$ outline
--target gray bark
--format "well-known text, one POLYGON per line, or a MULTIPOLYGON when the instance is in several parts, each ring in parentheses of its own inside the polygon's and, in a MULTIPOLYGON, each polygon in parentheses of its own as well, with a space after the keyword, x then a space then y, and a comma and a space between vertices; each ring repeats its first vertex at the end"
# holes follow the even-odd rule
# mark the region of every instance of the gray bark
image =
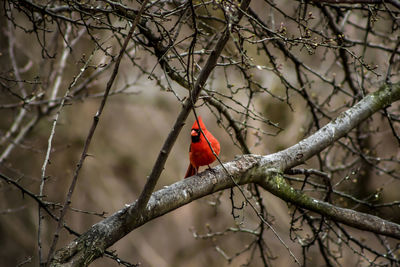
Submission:
POLYGON ((217 167, 212 171, 206 171, 190 178, 175 183, 152 194, 146 208, 138 215, 135 202, 94 225, 85 233, 65 247, 57 251, 50 266, 86 266, 103 254, 105 250, 134 229, 154 219, 195 200, 218 191, 233 187, 237 184, 258 183, 266 190, 298 207, 318 213, 338 222, 360 229, 400 239, 400 225, 391 222, 375 216, 335 206, 325 202, 312 198, 289 186, 282 176, 283 172, 304 162, 347 134, 356 126, 379 110, 400 99, 400 83, 390 86, 386 84, 374 93, 368 95, 354 106, 341 114, 334 120, 312 135, 289 148, 280 152, 266 156, 246 155, 217 167))

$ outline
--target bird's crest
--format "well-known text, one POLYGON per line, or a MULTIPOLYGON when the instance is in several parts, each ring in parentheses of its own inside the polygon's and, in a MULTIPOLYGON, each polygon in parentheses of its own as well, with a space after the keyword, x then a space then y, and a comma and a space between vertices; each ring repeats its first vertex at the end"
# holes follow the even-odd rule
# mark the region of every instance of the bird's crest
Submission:
POLYGON ((206 131, 206 128, 202 120, 202 117, 200 116, 198 116, 198 120, 199 124, 197 122, 198 121, 195 121, 192 127, 192 129, 199 129, 199 125, 200 125, 201 130, 206 131))

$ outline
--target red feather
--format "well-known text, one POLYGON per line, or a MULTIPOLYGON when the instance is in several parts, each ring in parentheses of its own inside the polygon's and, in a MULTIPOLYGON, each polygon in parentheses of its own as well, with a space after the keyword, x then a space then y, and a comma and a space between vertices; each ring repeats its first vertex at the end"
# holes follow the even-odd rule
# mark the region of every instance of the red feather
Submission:
POLYGON ((212 150, 214 151, 217 156, 220 152, 220 145, 218 141, 206 128, 203 122, 201 117, 199 115, 198 120, 199 124, 195 121, 192 127, 191 134, 192 141, 190 145, 189 154, 190 163, 187 171, 185 177, 186 178, 191 176, 197 174, 199 167, 202 166, 208 165, 215 161, 216 158, 213 153, 212 150), (212 149, 210 147, 207 140, 210 142, 212 149), (200 127, 204 135, 203 135, 199 129, 200 127))

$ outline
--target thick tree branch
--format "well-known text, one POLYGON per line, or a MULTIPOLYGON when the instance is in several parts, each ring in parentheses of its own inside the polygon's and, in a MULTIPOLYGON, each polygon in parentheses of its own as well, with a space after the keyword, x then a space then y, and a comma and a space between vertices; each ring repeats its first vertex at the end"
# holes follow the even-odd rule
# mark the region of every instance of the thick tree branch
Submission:
MULTIPOLYGON (((282 151, 276 153, 278 160, 274 164, 279 171, 284 171, 305 162, 305 161, 324 149, 335 141, 346 135, 347 133, 374 113, 383 108, 400 99, 400 83, 390 85, 384 85, 377 91, 366 96, 362 100, 346 111, 342 113, 334 120, 309 137, 304 139, 297 144, 282 151)), ((265 156, 261 163, 264 165, 270 161, 270 156, 265 156)))
POLYGON ((284 200, 291 203, 295 204, 297 207, 309 210, 337 221, 361 230, 365 230, 399 239, 400 239, 400 225, 369 214, 364 213, 349 209, 338 207, 329 203, 310 197, 299 191, 294 189, 288 184, 280 173, 268 173, 269 169, 257 168, 252 175, 257 176, 256 180, 260 180, 260 185, 266 190, 284 200))
POLYGON ((245 184, 253 182, 258 183, 268 191, 284 200, 292 203, 301 208, 313 211, 350 226, 380 234, 400 239, 400 225, 382 219, 378 217, 348 209, 337 207, 330 204, 310 197, 301 192, 290 187, 281 176, 282 172, 302 163, 342 137, 367 118, 377 111, 400 99, 400 83, 391 86, 385 85, 374 93, 368 95, 353 107, 343 113, 334 120, 309 137, 289 148, 280 152, 266 156, 246 155, 236 160, 215 168, 213 172, 207 171, 191 178, 180 181, 152 194, 146 207, 139 216, 130 216, 135 208, 135 202, 93 226, 87 232, 65 247, 56 252, 52 262, 52 266, 85 266, 102 255, 105 249, 133 230, 151 220, 180 207, 194 200, 221 190, 235 186, 234 181, 239 184, 245 184), (226 174, 225 169, 230 173, 231 177, 226 174))

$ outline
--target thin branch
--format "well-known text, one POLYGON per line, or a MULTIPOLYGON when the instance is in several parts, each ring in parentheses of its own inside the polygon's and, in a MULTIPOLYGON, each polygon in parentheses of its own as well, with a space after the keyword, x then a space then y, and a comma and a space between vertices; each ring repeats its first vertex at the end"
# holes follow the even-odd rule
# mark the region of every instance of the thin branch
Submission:
POLYGON ((61 230, 64 218, 68 209, 70 205, 73 192, 82 166, 87 155, 88 150, 93 136, 105 105, 110 91, 118 72, 119 66, 126 48, 133 34, 135 23, 131 28, 120 51, 119 55, 117 59, 111 76, 107 84, 102 101, 101 102, 98 111, 97 111, 85 142, 83 150, 72 180, 60 217, 54 236, 52 243, 50 247, 48 256, 46 266, 49 266, 52 257, 58 240, 60 230, 61 230))
POLYGON ((396 0, 311 0, 316 3, 321 3, 340 4, 382 4, 382 3, 386 2, 400 9, 400 2, 396 0))
MULTIPOLYGON (((48 139, 48 144, 46 153, 44 161, 42 166, 41 181, 39 191, 39 196, 43 199, 43 194, 46 177, 46 169, 48 164, 50 160, 50 155, 52 148, 52 142, 55 135, 55 129, 62 110, 64 106, 70 92, 71 88, 73 88, 82 75, 87 69, 91 61, 95 51, 95 49, 87 61, 85 63, 84 67, 80 69, 80 71, 68 88, 67 88, 56 113, 51 129, 50 135, 48 139)), ((41 235, 42 219, 41 208, 39 204, 38 211, 38 239, 39 261, 42 265, 42 256, 41 235)), ((65 38, 67 42, 70 29, 70 25, 68 25, 67 32, 65 38)), ((61 223, 62 217, 59 221, 60 229, 61 227, 60 221, 61 223)), ((68 50, 66 43, 64 49, 68 50)), ((58 91, 55 86, 53 91, 58 91)), ((57 81, 56 84, 58 83, 57 87, 60 85, 57 81)))
MULTIPOLYGON (((163 169, 166 161, 171 150, 193 106, 196 102, 210 74, 215 67, 218 59, 230 37, 230 29, 229 24, 224 30, 214 48, 211 52, 204 66, 199 75, 193 88, 190 93, 190 97, 184 102, 182 109, 177 118, 172 129, 164 143, 150 174, 147 179, 146 183, 137 201, 137 210, 135 210, 135 214, 140 214, 141 212, 146 206, 155 187, 163 169)), ((244 0, 240 6, 241 10, 246 10, 250 3, 250 0, 244 0)), ((236 19, 236 23, 238 23, 243 15, 240 11, 236 19)))

